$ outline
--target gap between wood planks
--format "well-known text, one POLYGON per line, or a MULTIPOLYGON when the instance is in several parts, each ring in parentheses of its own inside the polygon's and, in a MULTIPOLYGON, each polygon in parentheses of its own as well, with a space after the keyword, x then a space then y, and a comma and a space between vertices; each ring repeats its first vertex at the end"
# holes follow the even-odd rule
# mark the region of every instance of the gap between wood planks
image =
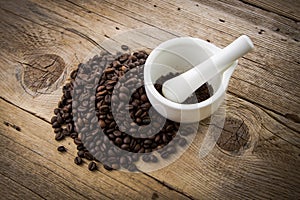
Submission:
MULTIPOLYGON (((1 173, 1 171, 0 170, 0 175, 1 179, 0 186, 2 183, 4 187, 8 187, 12 190, 17 191, 18 194, 16 195, 22 195, 24 198, 24 193, 29 195, 25 198, 30 199, 45 199, 45 198, 31 189, 25 186, 27 185, 23 184, 22 184, 18 182, 17 182, 9 177, 8 177, 1 173), (24 190, 26 191, 21 191, 24 190), (29 192, 30 194, 27 193, 29 192)), ((5 190, 4 191, 2 190, 4 196, 9 199, 9 195, 11 195, 12 194, 7 194, 5 190)), ((16 199, 19 197, 17 196, 15 196, 10 198, 14 199, 16 199)), ((2 188, 1 186, 0 188, 2 188)))
MULTIPOLYGON (((290 120, 293 120, 294 119, 286 116, 290 116, 289 115, 281 113, 273 109, 267 107, 263 105, 252 101, 233 92, 230 93, 240 98, 242 98, 252 103, 253 104, 263 107, 263 108, 275 113, 290 120)), ((60 26, 60 28, 61 28, 79 36, 84 39, 88 41, 94 45, 99 47, 102 48, 99 44, 85 34, 82 33, 74 29, 66 28, 60 26)), ((23 18, 32 22, 40 25, 50 29, 50 27, 43 25, 19 15, 12 12, 4 9, 6 11, 12 13, 17 16, 23 18)), ((87 10, 89 10, 75 3, 68 1, 69 2, 83 9, 87 10)), ((158 27, 150 24, 150 25, 159 29, 165 31, 165 30, 158 27)), ((247 58, 247 60, 248 60, 255 63, 257 61, 247 58)), ((52 30, 58 31, 59 30, 52 29, 52 30)), ((145 22, 141 20, 141 22, 145 23, 145 22)), ((133 18, 136 20, 138 20, 139 19, 133 18)), ((127 15, 129 16, 127 17, 133 17, 131 16, 127 15)), ((90 12, 92 12, 91 10, 90 12)), ((172 34, 171 32, 170 34, 172 34)))
MULTIPOLYGON (((190 195, 178 190, 171 185, 164 183, 166 182, 161 181, 154 177, 146 173, 141 171, 141 173, 147 177, 151 178, 153 180, 164 187, 166 187, 168 190, 173 191, 189 199, 193 199, 194 198, 190 195)), ((33 116, 38 118, 43 121, 49 124, 50 127, 50 122, 47 120, 39 116, 32 112, 20 107, 0 96, 0 99, 9 104, 33 116)), ((118 180, 113 177, 103 174, 103 175, 107 176, 112 179, 127 187, 131 188, 132 190, 136 190, 135 189, 129 186, 124 184, 123 182, 119 182, 118 180)), ((30 151, 33 151, 34 153, 38 153, 30 149, 22 144, 17 142, 17 143, 30 151)), ((58 174, 54 171, 44 166, 46 168, 53 173, 58 176, 58 174)), ((50 160, 53 164, 59 166, 57 167, 62 167, 60 166, 50 160)), ((66 184, 65 185, 66 187, 70 187, 66 184)), ((9 123, 13 124, 15 123, 11 122, 9 123)), ((69 154, 73 156, 72 154, 67 152, 69 154)), ((63 169, 69 171, 65 168, 63 168, 63 169)), ((106 196, 106 197, 111 199, 110 197, 106 196)), ((6 137, 4 134, 3 137, 6 137)), ((85 196, 81 194, 82 193, 79 193, 83 196, 85 196)), ((105 196, 105 194, 101 193, 102 194, 105 196)), ((13 152, 11 153, 15 153, 17 152, 13 152)), ((45 157, 41 155, 43 158, 45 157)), ((73 192, 77 192, 79 191, 75 191, 73 192)), ((80 180, 77 181, 81 182, 80 180)), ((88 185, 85 186, 89 187, 88 185)), ((22 156, 21 154, 20 156, 22 156)), ((28 161, 30 161, 29 159, 28 161)))
MULTIPOLYGON (((265 8, 264 7, 254 3, 250 3, 252 2, 248 0, 238 0, 241 2, 245 4, 249 5, 253 7, 258 8, 265 11, 269 12, 273 12, 272 10, 265 8)), ((299 23, 299 19, 295 18, 297 17, 290 16, 283 14, 280 12, 275 12, 276 14, 280 16, 288 19, 293 21, 297 23, 298 21, 299 23)))
MULTIPOLYGON (((276 114, 281 115, 281 116, 286 118, 290 120, 293 120, 290 118, 288 118, 286 114, 281 113, 273 109, 269 108, 268 108, 265 106, 256 102, 250 100, 250 99, 243 97, 242 96, 235 93, 234 92, 230 92, 231 94, 235 96, 243 99, 246 100, 251 103, 261 107, 265 109, 275 113, 276 114)), ((66 28, 59 26, 59 27, 68 31, 79 36, 88 41, 94 45, 96 46, 100 45, 92 39, 86 35, 76 30, 72 29, 66 28)), ((29 19, 25 18, 25 19, 30 21, 36 24, 42 25, 38 23, 29 19)), ((25 17, 16 14, 12 12, 8 11, 9 12, 14 14, 22 18, 24 18, 25 17)), ((71 3, 78 6, 83 9, 85 9, 85 8, 81 6, 74 3, 71 3)), ((152 26, 164 31, 166 30, 161 29, 158 27, 154 25, 150 25, 152 26)), ((251 59, 247 58, 247 60, 251 61, 252 62, 256 62, 251 59)), ((43 25, 45 27, 50 29, 50 27, 43 25)), ((292 130, 296 130, 292 128, 285 125, 286 126, 289 128, 291 128, 292 130)), ((145 23, 145 22, 141 20, 141 22, 145 23)), ((34 115, 38 117, 37 115, 33 113, 34 115)), ((129 16, 127 17, 133 17, 131 16, 127 15, 129 16)), ((136 20, 139 20, 135 18, 133 18, 136 20)), ((52 29, 53 30, 57 31, 58 30, 52 29)), ((88 10, 87 8, 86 10, 88 10)), ((170 34, 172 34, 171 32, 170 34)), ((102 46, 101 48, 103 48, 102 46)), ((30 112, 29 110, 28 112, 30 112)), ((43 120, 45 120, 44 118, 43 120)))

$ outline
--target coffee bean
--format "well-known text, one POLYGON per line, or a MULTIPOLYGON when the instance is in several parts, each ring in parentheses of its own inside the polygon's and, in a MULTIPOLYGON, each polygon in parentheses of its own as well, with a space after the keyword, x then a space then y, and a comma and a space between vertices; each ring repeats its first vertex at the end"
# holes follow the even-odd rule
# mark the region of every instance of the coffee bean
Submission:
POLYGON ((129 164, 128 170, 131 172, 137 171, 137 168, 135 164, 131 164, 130 166, 129 164))
POLYGON ((147 98, 146 94, 142 94, 144 95, 141 95, 141 100, 144 102, 148 102, 148 98, 147 98))
POLYGON ((120 168, 119 164, 114 163, 113 165, 112 163, 112 168, 116 170, 120 168))
POLYGON ((104 71, 105 74, 113 73, 115 71, 114 68, 106 68, 104 71))
POLYGON ((150 162, 151 161, 151 157, 148 155, 143 155, 142 158, 143 161, 146 162, 150 162))
POLYGON ((124 83, 127 85, 133 84, 137 83, 137 79, 135 78, 131 78, 124 83))
POLYGON ((62 131, 62 128, 60 127, 58 128, 54 128, 54 133, 58 133, 62 131))
POLYGON ((94 158, 92 154, 88 152, 84 152, 84 157, 88 160, 93 160, 94 158))
POLYGON ((154 155, 150 155, 150 158, 151 162, 155 163, 159 161, 158 160, 156 156, 154 155))
POLYGON ((136 144, 134 148, 134 152, 138 152, 140 150, 141 146, 140 144, 136 144))
POLYGON ((75 157, 74 162, 76 165, 81 165, 83 162, 82 158, 80 157, 75 157))
POLYGON ((117 60, 115 60, 115 62, 114 60, 112 64, 113 68, 111 69, 115 68, 117 68, 122 64, 117 60))
POLYGON ((102 165, 105 167, 103 168, 109 171, 111 171, 115 169, 107 165, 102 165))
POLYGON ((121 49, 125 51, 126 51, 130 48, 126 45, 121 45, 121 49))
POLYGON ((166 131, 169 132, 173 130, 173 125, 169 125, 166 127, 166 131))
POLYGON ((129 149, 129 145, 127 144, 122 144, 121 147, 123 150, 128 150, 129 149))
POLYGON ((96 163, 93 161, 89 163, 88 168, 90 171, 94 171, 98 169, 96 168, 98 168, 96 163))
POLYGON ((81 145, 82 143, 82 142, 79 138, 75 138, 74 141, 75 144, 77 145, 81 145))
POLYGON ((120 164, 122 165, 126 164, 128 160, 127 159, 125 156, 122 156, 120 159, 120 164))
POLYGON ((75 79, 77 75, 77 72, 79 71, 75 70, 73 71, 72 71, 70 75, 71 79, 75 79))
POLYGON ((129 94, 130 90, 129 92, 129 89, 123 86, 119 89, 120 91, 120 92, 125 94, 129 94))
POLYGON ((71 138, 74 139, 78 137, 78 133, 76 132, 72 132, 70 135, 71 138))
POLYGON ((176 152, 176 148, 173 146, 169 145, 166 150, 169 154, 172 154, 176 152))
POLYGON ((105 128, 106 126, 106 125, 105 121, 101 120, 100 119, 99 124, 101 128, 105 128))
POLYGON ((164 159, 167 159, 169 157, 169 153, 166 151, 165 151, 161 153, 161 157, 164 159))
POLYGON ((60 114, 60 108, 56 108, 54 109, 54 113, 56 116, 59 112, 60 114))
POLYGON ((126 137, 125 137, 123 141, 125 144, 129 144, 131 140, 129 136, 128 136, 126 137))
POLYGON ((51 123, 52 124, 56 122, 57 122, 57 116, 53 116, 50 121, 51 123))
POLYGON ((66 148, 64 146, 60 146, 56 149, 61 152, 66 152, 66 148))
POLYGON ((151 119, 149 118, 145 118, 142 120, 143 124, 147 125, 151 123, 151 119))
POLYGON ((118 137, 115 139, 115 144, 119 145, 122 144, 122 139, 118 137))
POLYGON ((55 140, 59 141, 65 138, 64 134, 61 132, 57 133, 56 132, 55 139, 55 140))
POLYGON ((122 134, 122 132, 118 130, 116 130, 112 133, 117 137, 120 137, 122 134))
POLYGON ((60 128, 62 126, 56 121, 52 124, 52 128, 60 128))
POLYGON ((82 158, 84 157, 85 153, 83 150, 79 150, 77 153, 78 156, 82 158))
POLYGON ((109 111, 109 106, 107 105, 102 105, 100 108, 100 112, 101 112, 105 113, 109 111))
POLYGON ((77 147, 77 150, 84 150, 85 148, 83 144, 79 144, 77 147))
MULTIPOLYGON (((59 114, 57 114, 57 123, 59 124, 63 124, 64 122, 64 121, 61 115, 59 114)), ((54 128, 55 128, 55 127, 54 126, 54 128)))
POLYGON ((135 116, 135 117, 139 117, 143 112, 143 111, 144 110, 140 109, 136 111, 135 116))
POLYGON ((186 145, 187 143, 187 142, 184 138, 180 138, 178 142, 178 144, 182 147, 186 145))
POLYGON ((127 101, 128 97, 126 94, 121 92, 119 95, 119 99, 122 101, 127 101))

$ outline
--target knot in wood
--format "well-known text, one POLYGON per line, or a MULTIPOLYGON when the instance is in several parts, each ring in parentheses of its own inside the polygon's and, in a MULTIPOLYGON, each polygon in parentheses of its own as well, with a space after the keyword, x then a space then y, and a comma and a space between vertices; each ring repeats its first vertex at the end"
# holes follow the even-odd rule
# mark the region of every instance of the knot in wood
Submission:
POLYGON ((227 117, 225 120, 223 129, 222 130, 220 137, 218 138, 217 145, 222 149, 226 151, 233 152, 238 152, 246 146, 250 138, 249 131, 248 127, 247 126, 242 120, 231 117, 227 117))
POLYGON ((59 56, 55 54, 44 54, 42 55, 38 55, 36 56, 26 63, 22 63, 24 71, 23 76, 23 84, 29 89, 33 92, 38 92, 43 89, 48 88, 54 83, 56 82, 63 72, 65 67, 65 63, 63 59, 59 56))

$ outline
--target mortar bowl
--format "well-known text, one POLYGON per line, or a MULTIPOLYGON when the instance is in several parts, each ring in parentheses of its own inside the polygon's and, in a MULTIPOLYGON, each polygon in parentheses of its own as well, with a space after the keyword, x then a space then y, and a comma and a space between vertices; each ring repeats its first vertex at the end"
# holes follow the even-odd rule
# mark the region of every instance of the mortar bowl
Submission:
MULTIPOLYGON (((187 37, 178 37, 180 38, 175 38, 162 43, 151 52, 146 61, 144 68, 144 81, 147 97, 156 111, 166 118, 177 122, 186 123, 197 122, 210 116, 219 108, 224 99, 231 75, 237 66, 238 62, 237 60, 232 63, 230 67, 226 69, 223 73, 218 74, 207 82, 212 88, 210 96, 207 100, 198 103, 190 104, 182 104, 171 101, 166 98, 157 91, 154 86, 157 79, 172 72, 182 73, 204 61, 221 50, 221 49, 206 41, 197 38, 187 37)), ((178 90, 185 89, 183 88, 178 88, 178 90)))

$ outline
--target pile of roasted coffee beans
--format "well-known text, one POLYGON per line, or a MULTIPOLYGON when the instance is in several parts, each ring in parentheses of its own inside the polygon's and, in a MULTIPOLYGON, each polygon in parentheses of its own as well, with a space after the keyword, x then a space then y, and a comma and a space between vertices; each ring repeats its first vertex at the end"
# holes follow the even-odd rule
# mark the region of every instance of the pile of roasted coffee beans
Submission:
MULTIPOLYGON (((55 116, 52 117, 51 122, 56 134, 55 139, 59 141, 67 137, 73 138, 74 142, 77 146, 78 153, 73 162, 78 165, 82 164, 85 159, 90 161, 88 169, 92 171, 98 168, 96 162, 102 163, 107 170, 124 168, 130 171, 137 171, 138 169, 134 163, 141 159, 145 162, 159 162, 159 158, 150 152, 159 152, 161 159, 166 159, 177 151, 176 146, 185 146, 187 143, 185 136, 197 132, 195 124, 180 124, 164 118, 153 109, 146 95, 145 89, 143 85, 143 70, 145 61, 148 55, 145 51, 140 51, 129 54, 129 53, 112 55, 106 52, 94 57, 84 64, 80 64, 77 69, 71 73, 70 81, 63 88, 63 95, 54 112, 55 116)), ((210 97, 212 89, 208 84, 204 84, 195 92, 195 96, 188 98, 184 103, 190 104, 202 101, 210 97)), ((161 87, 162 83, 178 74, 169 74, 158 79, 154 86, 161 94, 161 87)), ((59 147, 58 151, 65 151, 64 147, 59 147)))

